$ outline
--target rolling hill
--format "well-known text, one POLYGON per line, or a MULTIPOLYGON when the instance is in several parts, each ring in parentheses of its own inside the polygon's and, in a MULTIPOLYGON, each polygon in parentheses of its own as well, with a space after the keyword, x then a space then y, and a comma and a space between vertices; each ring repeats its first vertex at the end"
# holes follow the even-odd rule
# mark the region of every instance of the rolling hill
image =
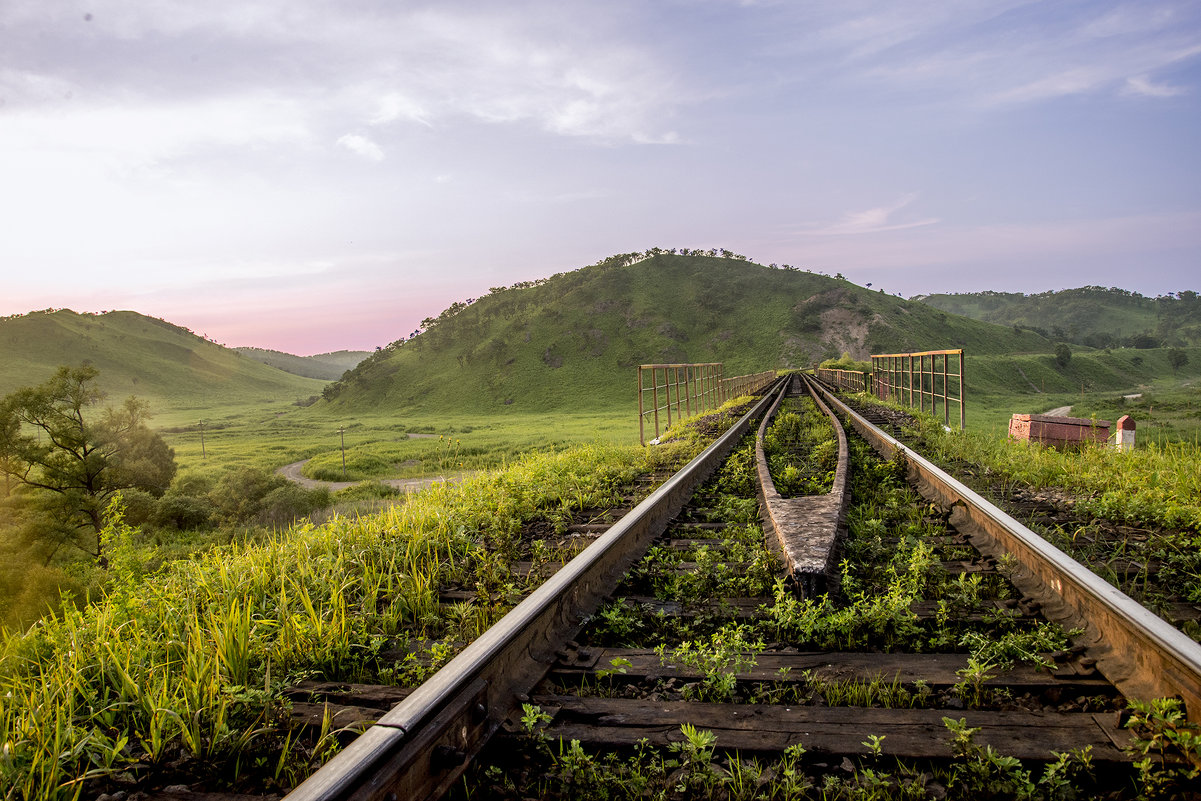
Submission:
POLYGON ((922 302, 944 311, 1002 325, 1030 328, 1050 338, 1101 348, 1123 346, 1147 348, 1163 346, 1201 345, 1201 298, 1193 291, 1182 291, 1173 296, 1148 297, 1121 289, 1090 286, 1080 288, 1030 295, 994 292, 928 295, 920 298, 922 302))
POLYGON ((844 351, 861 358, 871 353, 962 346, 977 354, 1049 351, 1049 341, 1034 333, 972 320, 860 287, 842 279, 790 269, 773 269, 740 259, 659 253, 625 254, 546 279, 498 289, 472 303, 456 303, 437 318, 426 319, 423 333, 407 341, 400 340, 375 353, 323 393, 332 404, 347 408, 502 410, 596 409, 630 401, 636 365, 643 363, 724 362, 727 376, 780 367, 807 367, 844 351))
POLYGON ((353 368, 369 355, 369 351, 351 351, 345 350, 310 356, 299 356, 281 351, 251 347, 238 347, 233 349, 247 357, 295 375, 324 380, 334 380, 340 378, 344 372, 353 368))
POLYGON ((79 314, 66 309, 42 311, 0 319, 0 395, 46 380, 59 365, 89 363, 100 370, 99 385, 114 399, 136 394, 160 408, 303 399, 321 392, 325 382, 289 374, 246 357, 167 322, 130 311, 114 311, 101 314, 79 314))

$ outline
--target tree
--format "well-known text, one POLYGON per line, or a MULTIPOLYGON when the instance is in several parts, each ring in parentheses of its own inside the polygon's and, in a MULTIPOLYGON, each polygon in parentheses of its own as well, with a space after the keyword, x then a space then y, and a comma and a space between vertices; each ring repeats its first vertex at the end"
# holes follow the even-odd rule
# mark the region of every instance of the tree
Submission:
POLYGON ((1054 353, 1055 363, 1062 369, 1066 367, 1070 361, 1072 355, 1070 349, 1066 343, 1060 342, 1054 347, 1054 353))
POLYGON ((101 534, 105 526, 104 512, 114 492, 135 487, 160 497, 170 484, 176 470, 173 452, 158 435, 147 428, 147 404, 131 396, 118 408, 94 409, 105 396, 94 384, 99 372, 86 364, 78 368, 60 367, 52 378, 39 386, 22 388, 0 400, 0 470, 27 494, 30 509, 34 511, 34 538, 51 541, 49 560, 62 544, 72 544, 93 555, 103 567, 105 563, 101 534))

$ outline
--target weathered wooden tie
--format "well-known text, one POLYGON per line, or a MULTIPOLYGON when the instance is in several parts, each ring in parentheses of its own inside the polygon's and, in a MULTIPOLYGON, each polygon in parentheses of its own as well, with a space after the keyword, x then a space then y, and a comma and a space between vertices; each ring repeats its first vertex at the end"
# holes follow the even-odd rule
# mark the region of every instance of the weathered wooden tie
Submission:
POLYGON ((723 704, 546 695, 530 699, 553 718, 543 733, 552 739, 577 740, 587 748, 630 748, 642 741, 661 747, 684 739, 680 726, 687 723, 716 735, 716 748, 748 754, 777 754, 794 745, 802 745, 808 752, 868 757, 871 753, 865 732, 880 738, 881 755, 913 759, 951 759, 951 733, 944 719, 964 719, 969 727, 979 727, 974 743, 991 746, 1002 754, 1030 760, 1054 760, 1053 753, 1091 747, 1093 762, 1130 762, 1131 756, 1122 749, 1130 740, 1113 713, 1010 712, 882 709, 878 708, 723 704))

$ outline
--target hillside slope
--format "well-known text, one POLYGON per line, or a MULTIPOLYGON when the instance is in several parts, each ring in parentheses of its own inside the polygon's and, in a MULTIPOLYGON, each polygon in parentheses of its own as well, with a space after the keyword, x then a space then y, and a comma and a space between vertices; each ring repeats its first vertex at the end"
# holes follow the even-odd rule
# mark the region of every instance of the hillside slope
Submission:
POLYGON ((114 311, 101 314, 78 314, 69 310, 34 312, 0 320, 0 395, 46 380, 59 365, 89 363, 100 370, 99 385, 115 399, 135 394, 161 407, 302 399, 321 392, 324 382, 292 375, 243 356, 170 323, 129 311, 114 311))
POLYGON ((781 367, 806 367, 847 350, 859 358, 874 352, 964 346, 974 354, 1049 350, 1043 337, 960 317, 822 275, 766 267, 742 260, 701 256, 628 254, 545 280, 497 290, 471 304, 455 304, 438 318, 427 320, 424 333, 406 342, 399 341, 374 354, 323 393, 333 404, 348 408, 499 410, 596 409, 630 401, 638 363, 724 362, 727 376, 781 367))
POLYGON ((1002 325, 1017 325, 1034 329, 1051 338, 1100 348, 1121 346, 1142 347, 1201 345, 1201 299, 1194 291, 1183 291, 1174 296, 1151 298, 1121 289, 1090 286, 1080 288, 1030 295, 994 292, 930 295, 920 298, 922 302, 944 311, 1002 325))
POLYGON ((344 372, 354 367, 371 354, 366 351, 340 351, 310 356, 299 356, 275 350, 250 347, 238 347, 233 349, 246 357, 295 375, 323 380, 334 380, 340 378, 344 372))

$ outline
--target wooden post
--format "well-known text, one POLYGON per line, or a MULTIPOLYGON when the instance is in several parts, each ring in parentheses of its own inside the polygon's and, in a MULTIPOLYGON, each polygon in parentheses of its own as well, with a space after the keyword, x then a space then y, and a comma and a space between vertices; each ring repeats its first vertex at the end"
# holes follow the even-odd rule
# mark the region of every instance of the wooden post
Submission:
POLYGON ((341 437, 341 444, 342 464, 344 480, 346 477, 346 462, 345 455, 344 426, 340 426, 338 431, 341 437))

